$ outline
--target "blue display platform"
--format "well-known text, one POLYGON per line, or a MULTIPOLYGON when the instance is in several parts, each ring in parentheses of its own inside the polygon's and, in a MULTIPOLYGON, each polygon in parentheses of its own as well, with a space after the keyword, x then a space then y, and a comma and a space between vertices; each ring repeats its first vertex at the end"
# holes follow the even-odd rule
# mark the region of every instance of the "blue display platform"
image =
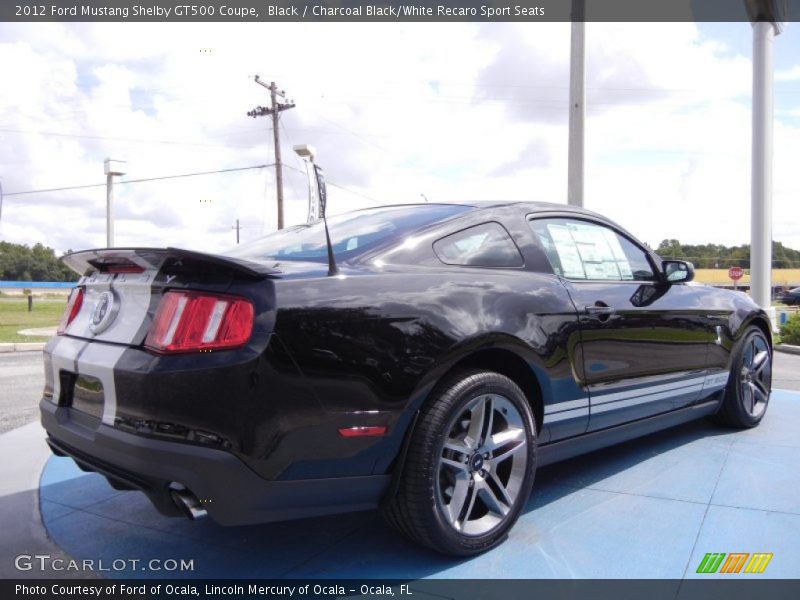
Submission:
POLYGON ((719 428, 703 420, 538 470, 532 498, 506 543, 476 558, 458 560, 442 557, 406 541, 387 527, 376 511, 249 527, 225 528, 208 521, 162 518, 140 492, 116 492, 100 476, 81 472, 70 459, 51 457, 43 472, 40 485, 41 513, 50 538, 74 559, 102 560, 106 577, 275 578, 347 578, 362 579, 483 578, 659 578, 728 577, 732 575, 698 575, 696 569, 707 552, 773 553, 772 559, 760 577, 800 578, 800 393, 775 390, 764 422, 756 429, 740 431, 719 428), (193 560, 194 570, 181 572, 144 570, 143 566, 151 559, 193 560), (131 569, 132 558, 141 561, 131 569))

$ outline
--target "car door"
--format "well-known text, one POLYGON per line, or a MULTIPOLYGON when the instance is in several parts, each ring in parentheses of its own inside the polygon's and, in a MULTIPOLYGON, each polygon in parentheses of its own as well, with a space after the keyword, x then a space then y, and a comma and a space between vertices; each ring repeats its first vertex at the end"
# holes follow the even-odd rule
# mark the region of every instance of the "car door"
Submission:
POLYGON ((531 217, 530 225, 556 273, 566 288, 579 314, 580 346, 583 358, 582 368, 576 369, 576 376, 590 397, 589 431, 601 429, 668 411, 695 402, 703 386, 706 360, 706 336, 698 297, 688 285, 667 283, 658 271, 648 252, 632 239, 607 223, 588 217, 531 217))

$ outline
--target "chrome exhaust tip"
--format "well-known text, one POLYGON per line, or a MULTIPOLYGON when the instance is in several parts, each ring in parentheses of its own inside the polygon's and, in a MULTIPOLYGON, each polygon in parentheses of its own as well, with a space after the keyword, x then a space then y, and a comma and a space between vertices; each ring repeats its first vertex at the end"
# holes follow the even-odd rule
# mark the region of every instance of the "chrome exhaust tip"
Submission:
POLYGON ((207 516, 207 510, 203 508, 198 498, 186 488, 178 489, 173 488, 170 492, 173 501, 189 519, 194 521, 202 519, 207 516))

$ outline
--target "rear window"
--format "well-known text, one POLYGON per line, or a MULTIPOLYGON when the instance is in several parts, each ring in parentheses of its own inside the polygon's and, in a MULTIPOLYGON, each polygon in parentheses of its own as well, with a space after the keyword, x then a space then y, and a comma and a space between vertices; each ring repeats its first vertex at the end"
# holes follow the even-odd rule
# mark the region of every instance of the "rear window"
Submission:
POLYGON ((441 261, 447 264, 454 265, 489 267, 520 267, 524 264, 522 257, 517 247, 505 229, 499 224, 495 222, 489 222, 457 232, 439 240, 434 243, 434 250, 441 261))
MULTIPOLYGON (((328 218, 330 236, 336 259, 347 260, 394 239, 399 239, 427 226, 471 210, 470 206, 441 204, 437 205, 415 205, 374 208, 342 214, 328 218)), ((238 246, 224 254, 230 256, 253 260, 304 261, 327 262, 327 248, 323 223, 321 221, 310 225, 299 225, 280 230, 248 243, 238 246)))

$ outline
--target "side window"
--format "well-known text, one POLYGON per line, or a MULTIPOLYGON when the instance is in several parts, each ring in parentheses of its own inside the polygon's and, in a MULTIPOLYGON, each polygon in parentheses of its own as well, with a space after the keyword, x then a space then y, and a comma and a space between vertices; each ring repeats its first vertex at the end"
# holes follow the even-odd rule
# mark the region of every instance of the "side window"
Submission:
POLYGON ((535 236, 545 252, 556 274, 569 279, 633 281, 651 281, 655 279, 652 267, 644 251, 628 239, 609 228, 599 224, 578 220, 555 218, 551 219, 534 219, 529 222, 535 236))
POLYGON ((439 259, 446 264, 487 267, 522 267, 523 259, 517 247, 507 232, 499 223, 489 222, 466 229, 450 235, 434 242, 433 249, 439 259))

